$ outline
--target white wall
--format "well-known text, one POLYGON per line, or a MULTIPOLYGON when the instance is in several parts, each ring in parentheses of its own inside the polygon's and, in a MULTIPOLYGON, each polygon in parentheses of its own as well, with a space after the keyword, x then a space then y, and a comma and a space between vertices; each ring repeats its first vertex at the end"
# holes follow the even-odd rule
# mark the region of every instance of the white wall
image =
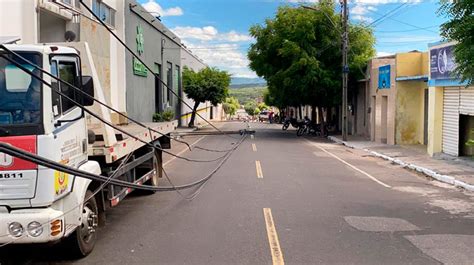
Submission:
POLYGON ((0 36, 17 36, 21 37, 22 41, 21 43, 36 43, 38 39, 38 32, 37 21, 38 17, 36 13, 34 0, 0 0, 0 36))

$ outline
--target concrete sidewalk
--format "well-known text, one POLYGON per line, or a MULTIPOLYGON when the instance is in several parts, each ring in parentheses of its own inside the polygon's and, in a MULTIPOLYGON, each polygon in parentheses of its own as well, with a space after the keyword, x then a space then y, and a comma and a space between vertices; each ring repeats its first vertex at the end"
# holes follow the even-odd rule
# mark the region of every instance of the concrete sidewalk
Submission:
POLYGON ((347 142, 343 142, 341 136, 329 136, 328 138, 333 141, 344 145, 348 147, 363 150, 373 155, 390 161, 403 167, 420 172, 439 181, 463 188, 470 191, 474 191, 474 159, 453 157, 446 155, 439 155, 431 158, 426 152, 425 146, 419 145, 408 146, 390 145, 373 142, 360 137, 350 136, 347 142))

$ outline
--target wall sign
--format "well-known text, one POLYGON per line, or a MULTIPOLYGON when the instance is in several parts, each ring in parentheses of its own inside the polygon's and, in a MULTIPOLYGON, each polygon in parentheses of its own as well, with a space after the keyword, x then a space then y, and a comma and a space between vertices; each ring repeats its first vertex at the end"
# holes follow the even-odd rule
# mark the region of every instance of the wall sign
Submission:
POLYGON ((430 51, 430 79, 457 79, 454 73, 456 66, 454 54, 454 45, 444 47, 432 49, 430 51))
POLYGON ((391 77, 390 79, 391 73, 391 69, 390 65, 387 65, 379 67, 378 86, 379 89, 390 89, 391 83, 390 84, 391 77))
MULTIPOLYGON (((137 51, 138 55, 140 56, 143 54, 144 50, 144 41, 143 30, 140 24, 139 26, 138 24, 137 29, 136 37, 137 51)), ((133 60, 133 71, 135 75, 143 76, 146 77, 147 75, 147 69, 138 59, 134 57, 133 60)))

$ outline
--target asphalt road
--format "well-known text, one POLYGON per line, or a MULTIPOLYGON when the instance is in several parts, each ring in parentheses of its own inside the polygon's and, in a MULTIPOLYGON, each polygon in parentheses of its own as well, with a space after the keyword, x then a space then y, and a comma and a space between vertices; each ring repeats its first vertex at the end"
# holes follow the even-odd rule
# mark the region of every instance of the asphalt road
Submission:
MULTIPOLYGON (((132 195, 107 214, 107 224, 100 231, 100 238, 93 253, 82 260, 67 260, 59 247, 37 246, 14 246, 0 250, 4 263, 21 264, 55 264, 59 263, 96 264, 337 264, 474 264, 474 200, 471 194, 443 185, 357 150, 349 149, 318 138, 297 138, 294 130, 282 131, 279 125, 252 124, 256 132, 255 137, 247 137, 222 167, 199 192, 193 200, 186 199, 197 190, 159 193, 150 196, 132 195)), ((215 169, 219 162, 205 163, 192 163, 166 157, 166 169, 175 185, 184 184, 200 179, 215 169)), ((240 139, 226 136, 185 137, 184 140, 199 146, 223 150, 234 147, 240 139)), ((186 157, 204 159, 216 158, 224 154, 194 149, 195 151, 181 153, 186 157)), ((222 123, 224 129, 244 129, 244 123, 222 123)), ((173 152, 177 153, 184 150, 184 145, 178 144, 173 147, 173 152)), ((164 178, 161 185, 169 185, 164 178)))

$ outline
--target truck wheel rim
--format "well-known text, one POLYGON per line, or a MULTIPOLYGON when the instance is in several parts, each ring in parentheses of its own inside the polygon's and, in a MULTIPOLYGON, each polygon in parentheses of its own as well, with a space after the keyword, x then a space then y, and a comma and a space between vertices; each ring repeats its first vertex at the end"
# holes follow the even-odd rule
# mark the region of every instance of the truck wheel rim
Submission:
POLYGON ((81 235, 84 242, 87 243, 91 242, 96 232, 96 229, 98 225, 98 217, 96 213, 92 210, 93 208, 89 202, 88 202, 84 205, 83 212, 81 228, 81 235))

